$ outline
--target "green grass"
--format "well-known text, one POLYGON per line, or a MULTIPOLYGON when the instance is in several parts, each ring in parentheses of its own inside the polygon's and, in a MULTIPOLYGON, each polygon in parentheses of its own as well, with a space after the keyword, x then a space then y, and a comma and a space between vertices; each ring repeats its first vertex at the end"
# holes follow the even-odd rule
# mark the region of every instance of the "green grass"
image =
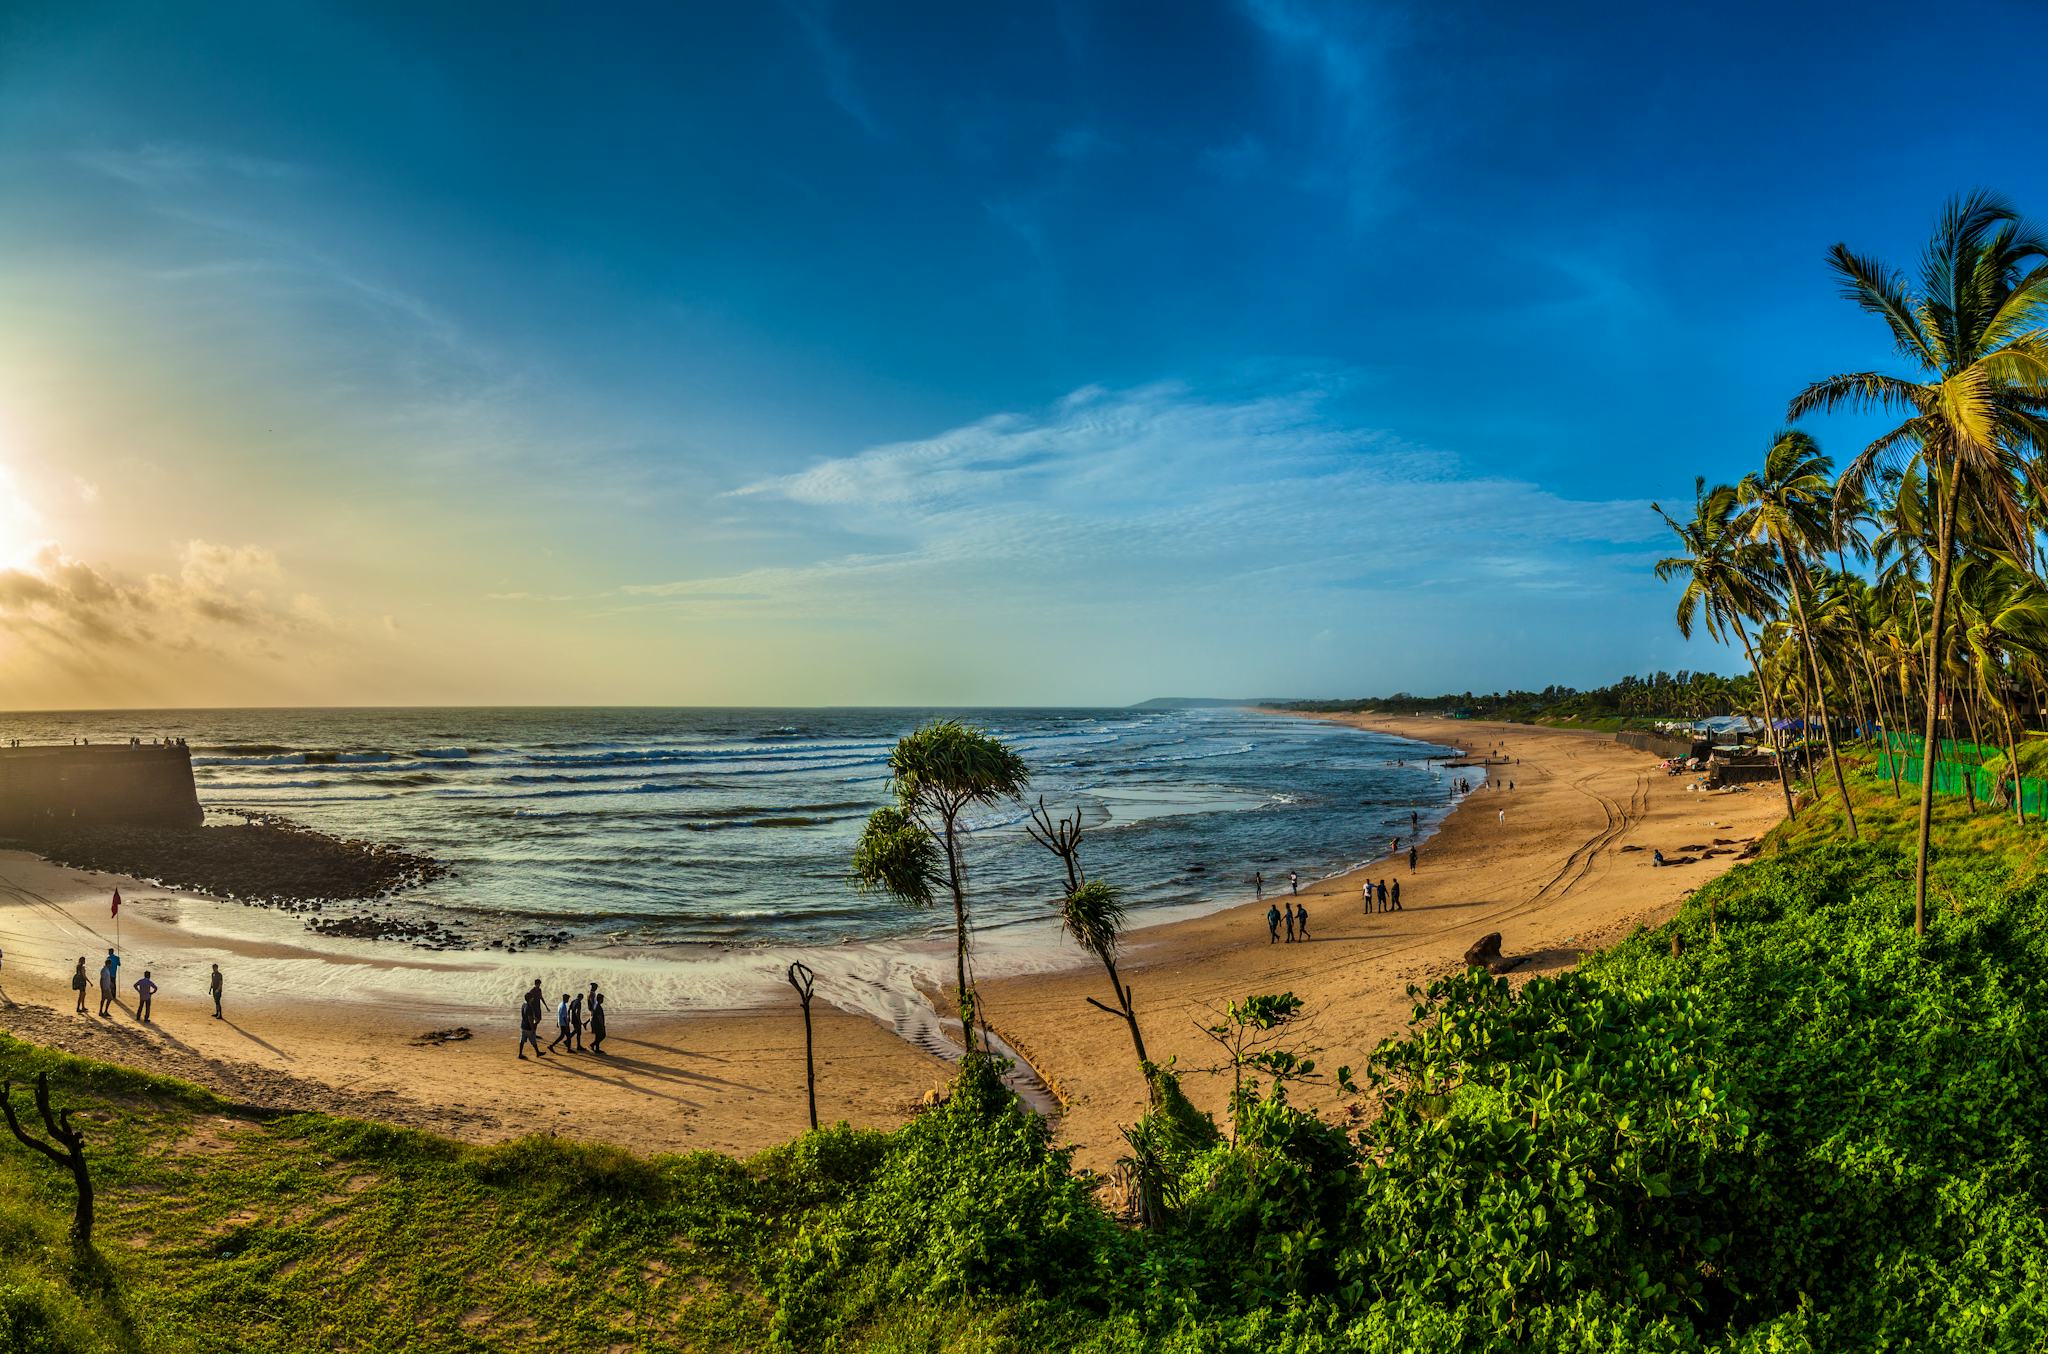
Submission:
POLYGON ((617 1150, 536 1137, 481 1151, 403 1129, 305 1114, 265 1121, 234 1111, 197 1089, 0 1039, 0 1073, 17 1080, 50 1070, 55 1103, 79 1108, 98 1194, 97 1273, 75 1264, 67 1240, 69 1177, 10 1143, 0 1155, 0 1216, 13 1231, 0 1248, 0 1304, 21 1331, 0 1323, 1 1348, 39 1348, 26 1330, 46 1326, 49 1349, 223 1350, 760 1347, 767 1313, 745 1268, 703 1243, 744 1227, 754 1185, 738 1163, 712 1155, 642 1160, 617 1150))

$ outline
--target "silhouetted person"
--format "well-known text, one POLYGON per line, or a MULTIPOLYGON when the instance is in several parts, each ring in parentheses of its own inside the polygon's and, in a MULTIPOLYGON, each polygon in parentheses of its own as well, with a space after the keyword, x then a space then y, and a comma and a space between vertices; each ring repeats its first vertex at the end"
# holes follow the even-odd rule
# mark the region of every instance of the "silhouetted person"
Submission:
POLYGON ((541 1047, 537 1033, 545 1000, 541 994, 540 980, 536 979, 522 1000, 520 1008, 520 1023, 521 1033, 518 1055, 523 1061, 527 1044, 531 1043, 537 1056, 546 1056, 545 1050, 541 1047))
POLYGON ((1411 872, 1416 871, 1418 860, 1418 855, 1417 850, 1412 844, 1408 852, 1408 862, 1411 872))
POLYGON ((1281 915, 1278 907, 1269 905, 1267 916, 1269 927, 1269 943, 1278 943, 1280 939, 1280 931, 1281 915))
POLYGON ((570 994, 563 993, 556 1014, 558 1029, 558 1034, 548 1047, 548 1051, 553 1051, 558 1047, 568 1044, 571 1038, 570 1011, 570 994))
POLYGON ((153 981, 150 971, 146 970, 143 975, 134 985, 138 995, 137 1016, 142 1023, 150 1023, 152 1000, 153 996, 158 989, 158 985, 153 981))
POLYGON ((606 1033, 606 1019, 604 1009, 604 997, 600 994, 592 993, 589 1010, 591 1037, 590 1051, 594 1054, 602 1055, 602 1046, 606 1033))
POLYGON ((1379 907, 1382 912, 1389 910, 1389 894, 1386 881, 1380 880, 1377 891, 1379 907))
POLYGON ((224 980, 218 964, 213 963, 209 983, 209 990, 214 1006, 213 1016, 217 1019, 223 1019, 222 1006, 224 980))
POLYGON ((1401 888, 1398 878, 1392 881, 1390 900, 1392 910, 1397 911, 1402 910, 1402 906, 1400 892, 1401 888))
POLYGON ((1260 900, 1263 900, 1263 872, 1255 872, 1255 897, 1260 900))
POLYGON ((71 985, 76 995, 76 1012, 80 1014, 86 1013, 86 992, 90 982, 86 971, 86 958, 81 956, 77 962, 77 966, 71 979, 71 985))
POLYGON ((1310 938, 1308 923, 1308 914, 1304 905, 1296 905, 1296 921, 1300 940, 1305 941, 1310 938))
POLYGON ((1283 914, 1285 929, 1285 942, 1292 943, 1295 939, 1295 930, 1293 905, 1291 900, 1284 909, 1283 914))
POLYGON ((584 1027, 584 996, 579 993, 570 1002, 569 1008, 571 1031, 571 1048, 575 1051, 583 1051, 582 1039, 584 1027))

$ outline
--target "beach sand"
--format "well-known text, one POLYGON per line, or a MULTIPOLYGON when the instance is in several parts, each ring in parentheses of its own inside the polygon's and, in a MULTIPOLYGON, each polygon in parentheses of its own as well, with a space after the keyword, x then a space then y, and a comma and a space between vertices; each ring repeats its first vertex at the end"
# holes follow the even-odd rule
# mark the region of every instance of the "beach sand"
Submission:
MULTIPOLYGON (((678 1011, 661 979, 686 970, 631 956, 446 954, 310 937, 292 917, 58 866, 15 852, 0 853, 0 1028, 38 1043, 189 1079, 243 1104, 360 1115, 488 1142, 542 1130, 654 1151, 751 1152, 786 1140, 805 1125, 803 1028, 791 993, 768 1005, 712 1011, 678 1011), (608 1053, 516 1061, 515 998, 535 975, 562 986, 596 977, 610 996, 608 1053), (81 954, 93 974, 116 932, 107 904, 113 887, 123 890, 121 1011, 111 1019, 73 1015, 67 976, 81 954), (152 1026, 134 1021, 132 981, 148 966, 162 985, 152 1026), (212 1020, 204 986, 214 960, 228 973, 227 1020, 212 1020), (421 1036, 461 1026, 474 1032, 468 1041, 423 1045, 421 1036)), ((1585 951, 1668 914, 1686 893, 1733 863, 1733 853, 1658 871, 1648 851, 1753 839, 1778 820, 1774 793, 1692 794, 1647 756, 1594 734, 1458 721, 1361 717, 1346 722, 1520 760, 1493 769, 1499 788, 1477 790, 1422 847, 1421 867, 1368 866, 1363 875, 1402 879, 1406 911, 1363 916, 1356 876, 1303 884, 1314 940, 1269 946, 1261 901, 1133 932, 1123 964, 1153 1057, 1176 1057, 1196 1103, 1221 1109, 1222 1079, 1197 1073, 1217 1060, 1198 1027, 1221 1000, 1289 989, 1308 1001, 1307 1035, 1327 1067, 1362 1064, 1373 1045, 1403 1028, 1411 1007, 1404 988, 1458 968, 1466 945, 1496 929, 1525 974, 1557 971, 1585 951)), ((984 979, 981 999, 995 1031, 1023 1053, 1064 1102, 1059 1131, 1098 1169, 1111 1165, 1145 1096, 1123 1023, 1084 1003, 1110 997, 1100 965, 1074 951, 1072 968, 984 979)), ((823 985, 814 1007, 820 1119, 880 1127, 902 1122, 950 1073, 946 1063, 875 1019, 830 1006, 823 985)), ((784 956, 752 957, 712 989, 754 993, 784 956)), ((928 955, 903 967, 902 987, 942 968, 928 955)), ((825 973, 830 956, 802 955, 825 973)))

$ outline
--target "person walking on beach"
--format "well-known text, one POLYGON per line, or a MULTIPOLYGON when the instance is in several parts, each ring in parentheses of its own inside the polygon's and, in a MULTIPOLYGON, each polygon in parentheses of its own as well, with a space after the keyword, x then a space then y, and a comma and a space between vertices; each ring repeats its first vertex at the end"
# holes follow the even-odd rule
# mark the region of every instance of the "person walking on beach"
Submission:
POLYGON ((602 1047, 606 1034, 606 1022, 604 1010, 604 997, 594 991, 590 998, 589 1013, 591 1036, 590 1053, 602 1056, 602 1047))
POLYGON ((1290 871, 1289 875, 1290 889, 1290 895, 1298 895, 1298 872, 1290 871))
POLYGON ((152 999, 159 986, 153 981, 150 971, 146 970, 143 975, 134 985, 138 995, 137 1017, 143 1023, 150 1023, 152 999))
POLYGON ((1255 874, 1255 898, 1259 900, 1263 900, 1263 872, 1258 870, 1255 874))
POLYGON ((584 1011, 584 995, 579 993, 570 1001, 571 1047, 572 1051, 583 1051, 584 1011))
POLYGON ((1267 916, 1269 927, 1269 943, 1279 943, 1280 935, 1281 914, 1277 906, 1269 905, 1267 916))
POLYGON ((1283 909, 1283 915, 1285 926, 1285 939, 1287 943, 1292 943, 1295 939, 1294 909, 1293 904, 1290 900, 1283 909))
POLYGON ((1396 911, 1402 910, 1400 891, 1401 886, 1398 877, 1392 881, 1391 887, 1390 904, 1391 910, 1396 911))
POLYGON ((520 1022, 521 1034, 518 1055, 523 1061, 527 1044, 531 1043, 537 1057, 547 1056, 538 1039, 537 1031, 545 1001, 541 994, 541 982, 537 978, 522 1000, 520 1011, 520 1022))
POLYGON ((80 1014, 86 1013, 86 993, 89 983, 85 967, 86 957, 80 956, 70 984, 76 995, 76 1012, 80 1014))
POLYGON ((568 1043, 571 1037, 570 1016, 570 994, 563 993, 556 1014, 558 1029, 558 1034, 548 1047, 550 1052, 568 1043))
POLYGON ((103 964, 99 972, 99 1000, 98 1015, 102 1017, 108 1016, 115 997, 115 978, 114 961, 111 957, 103 964))
POLYGON ((1369 916, 1373 911, 1374 888, 1373 881, 1368 879, 1363 882, 1362 887, 1364 910, 1369 916))
POLYGON ((214 1006, 213 1019, 223 1019, 222 1002, 224 986, 224 979, 217 963, 213 963, 209 980, 209 990, 214 1006))
POLYGON ((1383 878, 1378 885, 1378 898, 1379 910, 1383 912, 1389 911, 1389 895, 1387 883, 1383 878))
POLYGON ((1418 860, 1418 853, 1416 847, 1411 845, 1408 852, 1408 862, 1411 872, 1416 871, 1418 860))
POLYGON ((1295 909, 1296 915, 1296 922, 1299 934, 1299 939, 1305 942, 1310 939, 1308 923, 1308 915, 1305 905, 1297 905, 1295 909))

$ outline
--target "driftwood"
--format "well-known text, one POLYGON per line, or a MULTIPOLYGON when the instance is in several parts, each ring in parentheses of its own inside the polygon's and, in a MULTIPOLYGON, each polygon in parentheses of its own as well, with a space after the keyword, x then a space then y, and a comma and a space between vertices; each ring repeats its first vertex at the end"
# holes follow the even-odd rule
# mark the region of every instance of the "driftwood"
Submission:
POLYGON ((72 1125, 70 1110, 53 1113, 50 1104, 47 1072, 37 1073, 34 1102, 52 1142, 45 1142, 24 1131, 17 1118, 12 1097, 12 1081, 0 1083, 0 1113, 16 1139, 72 1173, 76 1200, 71 1233, 75 1246, 89 1250, 94 1219, 93 1188, 83 1150, 83 1134, 72 1125))

